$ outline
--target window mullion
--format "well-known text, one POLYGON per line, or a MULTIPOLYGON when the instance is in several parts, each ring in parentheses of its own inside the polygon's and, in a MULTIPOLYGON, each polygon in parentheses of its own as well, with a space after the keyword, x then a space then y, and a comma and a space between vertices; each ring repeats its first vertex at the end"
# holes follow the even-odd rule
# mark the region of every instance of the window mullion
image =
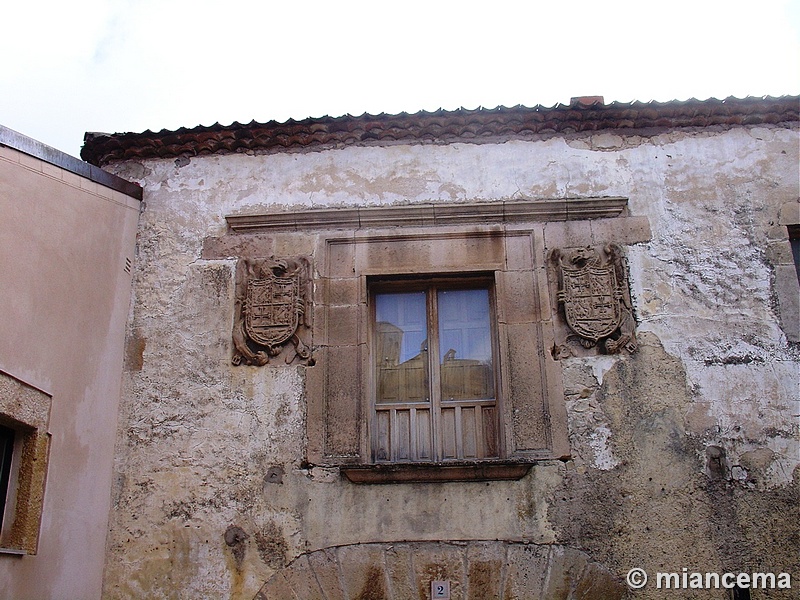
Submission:
POLYGON ((434 460, 438 461, 442 460, 443 452, 442 444, 441 401, 441 388, 439 362, 439 339, 438 316, 437 287, 431 286, 427 291, 428 325, 428 356, 431 415, 433 425, 432 428, 434 460))

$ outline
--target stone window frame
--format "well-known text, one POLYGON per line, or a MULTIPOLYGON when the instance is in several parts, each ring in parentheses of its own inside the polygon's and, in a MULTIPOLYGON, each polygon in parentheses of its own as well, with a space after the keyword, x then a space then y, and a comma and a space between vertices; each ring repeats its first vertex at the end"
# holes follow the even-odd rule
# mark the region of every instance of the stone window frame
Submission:
POLYGON ((324 259, 319 262, 321 295, 315 294, 314 336, 315 364, 307 373, 309 463, 339 466, 350 481, 371 482, 429 480, 435 471, 441 480, 449 475, 459 478, 521 478, 528 470, 520 467, 537 459, 565 458, 569 454, 564 403, 551 401, 562 397, 560 369, 546 351, 554 342, 542 322, 541 302, 546 300, 544 265, 535 266, 534 252, 536 232, 523 226, 482 226, 408 229, 324 236, 316 254, 324 259), (370 278, 413 275, 423 279, 445 275, 468 276, 491 272, 496 290, 499 367, 500 447, 506 449, 500 460, 381 465, 372 462, 369 426, 374 385, 370 366, 369 283, 370 278), (336 304, 343 295, 350 295, 349 304, 336 304))
POLYGON ((777 297, 780 323, 788 341, 794 343, 800 342, 800 280, 796 263, 797 257, 793 254, 792 239, 800 234, 800 198, 796 201, 784 203, 780 208, 777 228, 778 232, 777 239, 769 244, 775 274, 774 289, 777 297))
POLYGON ((13 460, 17 453, 18 437, 16 429, 10 428, 0 422, 0 530, 1 530, 5 512, 6 504, 10 504, 13 502, 15 477, 11 467, 18 461, 13 460))
POLYGON ((8 374, 0 371, 0 424, 14 430, 16 435, 12 461, 12 470, 0 540, 0 554, 37 555, 44 499, 51 435, 47 430, 52 400, 49 394, 30 386, 8 374))
POLYGON ((309 466, 337 467, 348 480, 357 483, 379 483, 511 479, 521 479, 538 460, 568 460, 570 452, 560 365, 552 353, 558 310, 548 279, 547 254, 553 248, 610 243, 623 245, 651 240, 648 218, 627 215, 627 198, 604 197, 452 203, 348 208, 311 208, 279 212, 225 216, 232 235, 206 241, 204 258, 250 254, 261 245, 260 256, 310 254, 314 272, 312 340, 313 357, 305 366, 306 426, 306 461, 309 466), (499 431, 506 454, 500 459, 438 463, 372 463, 368 431, 371 382, 368 297, 368 280, 374 277, 468 275, 475 273, 493 273, 496 294, 500 359, 499 400, 504 407, 499 431))

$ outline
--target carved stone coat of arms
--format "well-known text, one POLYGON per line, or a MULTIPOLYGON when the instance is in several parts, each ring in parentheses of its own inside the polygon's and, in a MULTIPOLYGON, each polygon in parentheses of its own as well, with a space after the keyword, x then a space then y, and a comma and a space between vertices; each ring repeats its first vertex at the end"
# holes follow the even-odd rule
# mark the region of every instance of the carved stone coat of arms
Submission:
POLYGON ((300 258, 239 259, 236 271, 236 298, 233 335, 234 349, 233 364, 265 365, 274 357, 285 354, 284 362, 289 365, 297 359, 307 362, 312 356, 307 341, 302 340, 310 330, 311 308, 310 264, 307 258, 300 258))
MULTIPOLYGON (((608 245, 602 249, 580 248, 555 251, 551 257, 557 264, 559 286, 558 301, 563 307, 563 315, 569 328, 584 348, 592 348, 599 345, 602 350, 611 354, 620 352, 623 348, 632 353, 636 347, 634 324, 627 285, 627 277, 620 248, 615 245, 608 245)), ((569 347, 565 345, 559 352, 570 354, 569 347)))

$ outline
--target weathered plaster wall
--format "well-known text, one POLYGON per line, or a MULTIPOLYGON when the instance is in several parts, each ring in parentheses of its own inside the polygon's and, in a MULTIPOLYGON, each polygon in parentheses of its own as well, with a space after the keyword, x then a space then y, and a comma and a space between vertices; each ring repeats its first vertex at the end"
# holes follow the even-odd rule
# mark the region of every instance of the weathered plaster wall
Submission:
MULTIPOLYGON (((131 275, 126 269, 126 260, 132 261, 139 208, 139 201, 34 157, 0 145, 0 372, 43 392, 50 410, 41 431, 51 434, 48 465, 38 456, 34 472, 47 475, 37 555, 16 556, 0 552, 0 597, 16 600, 50 598, 55 599, 96 598, 101 592, 110 497, 126 321, 129 309, 131 275)), ((21 408, 18 419, 36 426, 40 422, 27 418, 21 408)))
MULTIPOLYGON (((798 558, 798 351, 780 330, 771 254, 788 250, 785 228, 778 226, 780 206, 798 201, 798 131, 762 126, 724 131, 668 132, 648 137, 609 135, 508 143, 359 147, 308 153, 261 156, 237 155, 121 163, 109 169, 144 186, 146 206, 140 224, 116 466, 114 502, 104 594, 107 598, 253 597, 267 580, 298 556, 334 546, 410 541, 502 540, 580 549, 619 578, 633 566, 655 570, 772 570, 800 577, 798 558), (522 481, 357 486, 342 480, 336 470, 304 465, 305 424, 304 367, 231 367, 234 259, 203 260, 203 241, 226 234, 224 215, 317 206, 346 206, 578 196, 628 196, 630 214, 649 218, 653 241, 627 247, 633 301, 639 324, 640 351, 631 356, 569 358, 561 360, 573 461, 538 464, 522 481), (271 466, 283 469, 281 484, 265 481, 271 466)), ((295 235, 275 234, 267 244, 276 256, 313 255, 313 239, 298 246, 295 235)), ((540 259, 560 241, 547 239, 546 229, 540 259)), ((479 597, 465 583, 455 597, 479 597)), ((364 574, 376 565, 364 561, 364 574)))

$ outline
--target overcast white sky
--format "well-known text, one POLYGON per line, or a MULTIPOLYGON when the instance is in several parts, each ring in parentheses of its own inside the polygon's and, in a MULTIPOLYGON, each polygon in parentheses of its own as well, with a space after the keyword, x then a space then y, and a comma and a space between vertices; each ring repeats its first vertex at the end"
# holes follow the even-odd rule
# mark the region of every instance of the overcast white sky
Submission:
POLYGON ((352 114, 484 107, 568 103, 571 96, 604 95, 606 102, 800 94, 800 0, 655 0, 458 1, 358 1, 116 0, 7 0, 0 9, 0 123, 77 157, 85 131, 134 132, 206 125, 352 114))

